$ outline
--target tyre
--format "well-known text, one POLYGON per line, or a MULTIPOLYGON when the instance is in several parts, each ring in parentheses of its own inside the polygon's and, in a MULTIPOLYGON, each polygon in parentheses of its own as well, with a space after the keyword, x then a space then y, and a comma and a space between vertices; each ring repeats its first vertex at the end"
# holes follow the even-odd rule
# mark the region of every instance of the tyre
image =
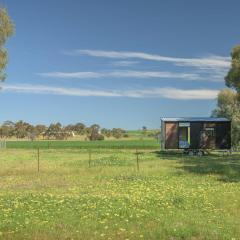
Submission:
POLYGON ((200 150, 198 151, 197 152, 197 156, 203 156, 204 154, 205 153, 201 150, 200 150))
POLYGON ((188 155, 190 156, 194 156, 194 151, 190 150, 189 149, 188 155))

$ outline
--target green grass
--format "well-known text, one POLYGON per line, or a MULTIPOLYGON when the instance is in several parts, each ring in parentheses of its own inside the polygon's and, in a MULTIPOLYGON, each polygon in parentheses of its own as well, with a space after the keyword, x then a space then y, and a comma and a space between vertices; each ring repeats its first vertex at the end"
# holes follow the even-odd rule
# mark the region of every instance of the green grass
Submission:
POLYGON ((134 149, 138 148, 143 149, 158 149, 160 145, 155 139, 146 139, 142 140, 116 140, 94 141, 46 141, 48 140, 42 141, 8 141, 7 144, 7 148, 20 148, 27 149, 36 148, 49 149, 47 148, 56 149, 62 148, 83 149, 94 149, 98 148, 111 149, 134 149))
POLYGON ((92 149, 89 168, 89 149, 40 149, 40 173, 37 172, 37 149, 7 149, 0 152, 0 239, 120 239, 236 239, 240 238, 240 156, 236 155, 224 157, 216 154, 203 158, 182 156, 181 154, 164 154, 151 150, 140 151, 139 160, 140 168, 137 172, 135 151, 130 149, 123 150, 117 149, 92 149))
POLYGON ((137 138, 141 137, 145 137, 149 134, 155 134, 159 131, 156 129, 157 130, 151 129, 146 130, 145 132, 142 130, 127 130, 127 134, 131 137, 139 137, 137 138))

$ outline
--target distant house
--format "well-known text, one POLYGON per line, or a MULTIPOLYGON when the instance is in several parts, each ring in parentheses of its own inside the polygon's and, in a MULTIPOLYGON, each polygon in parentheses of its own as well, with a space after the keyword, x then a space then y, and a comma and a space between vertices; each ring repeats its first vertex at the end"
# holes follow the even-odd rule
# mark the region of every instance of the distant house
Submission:
POLYGON ((189 151, 191 154, 195 152, 202 153, 202 151, 197 151, 195 150, 214 149, 231 149, 231 121, 225 118, 161 118, 161 145, 162 149, 183 149, 189 151))

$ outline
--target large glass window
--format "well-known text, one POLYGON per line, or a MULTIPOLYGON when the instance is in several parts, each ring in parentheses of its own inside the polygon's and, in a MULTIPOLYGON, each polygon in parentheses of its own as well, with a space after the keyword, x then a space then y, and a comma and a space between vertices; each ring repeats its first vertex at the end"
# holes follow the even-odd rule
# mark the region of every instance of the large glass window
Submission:
POLYGON ((214 137, 215 135, 215 129, 212 127, 207 127, 206 129, 205 127, 205 132, 206 136, 210 137, 214 137))
POLYGON ((190 144, 190 123, 184 122, 183 123, 179 123, 179 148, 189 148, 190 144))

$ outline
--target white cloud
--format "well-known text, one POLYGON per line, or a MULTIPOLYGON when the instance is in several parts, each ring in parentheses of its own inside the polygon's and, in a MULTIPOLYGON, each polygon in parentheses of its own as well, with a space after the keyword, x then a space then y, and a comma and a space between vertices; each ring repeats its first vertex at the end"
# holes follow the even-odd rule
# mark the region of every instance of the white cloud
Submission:
POLYGON ((181 66, 185 66, 194 67, 202 69, 212 69, 216 68, 221 69, 228 69, 230 66, 230 59, 229 57, 225 57, 213 55, 207 56, 209 57, 193 58, 185 58, 169 57, 155 54, 151 54, 140 52, 118 51, 114 51, 92 50, 85 50, 77 49, 75 50, 63 53, 70 55, 86 55, 96 57, 100 57, 116 59, 138 59, 155 61, 166 62, 170 62, 176 65, 181 66))
POLYGON ((172 99, 185 100, 200 100, 215 99, 217 96, 219 92, 219 90, 205 89, 187 89, 167 88, 155 88, 157 89, 133 91, 136 96, 139 94, 139 97, 143 96, 147 96, 156 97, 160 96, 164 98, 172 99))
POLYGON ((91 89, 70 88, 62 87, 55 87, 43 85, 37 85, 23 84, 19 84, 17 85, 4 85, 1 89, 5 92, 28 93, 37 94, 43 94, 72 96, 76 96, 89 97, 93 96, 104 97, 114 97, 121 96, 113 91, 89 90, 91 89))
POLYGON ((38 75, 44 76, 44 77, 65 78, 83 79, 96 78, 101 78, 105 77, 112 78, 179 78, 189 80, 196 80, 201 79, 199 75, 198 74, 190 73, 182 73, 154 71, 110 71, 108 72, 57 72, 39 73, 38 75))
POLYGON ((126 61, 116 61, 112 63, 114 66, 121 67, 129 67, 135 65, 139 63, 139 61, 128 61, 124 60, 126 61))
POLYGON ((208 100, 216 98, 219 90, 205 89, 188 89, 166 88, 154 88, 134 90, 98 90, 75 88, 59 87, 55 87, 43 85, 36 85, 24 84, 12 85, 6 84, 8 85, 3 85, 2 92, 28 93, 35 94, 39 94, 60 95, 67 96, 90 97, 118 97, 141 98, 164 98, 182 100, 208 100))

